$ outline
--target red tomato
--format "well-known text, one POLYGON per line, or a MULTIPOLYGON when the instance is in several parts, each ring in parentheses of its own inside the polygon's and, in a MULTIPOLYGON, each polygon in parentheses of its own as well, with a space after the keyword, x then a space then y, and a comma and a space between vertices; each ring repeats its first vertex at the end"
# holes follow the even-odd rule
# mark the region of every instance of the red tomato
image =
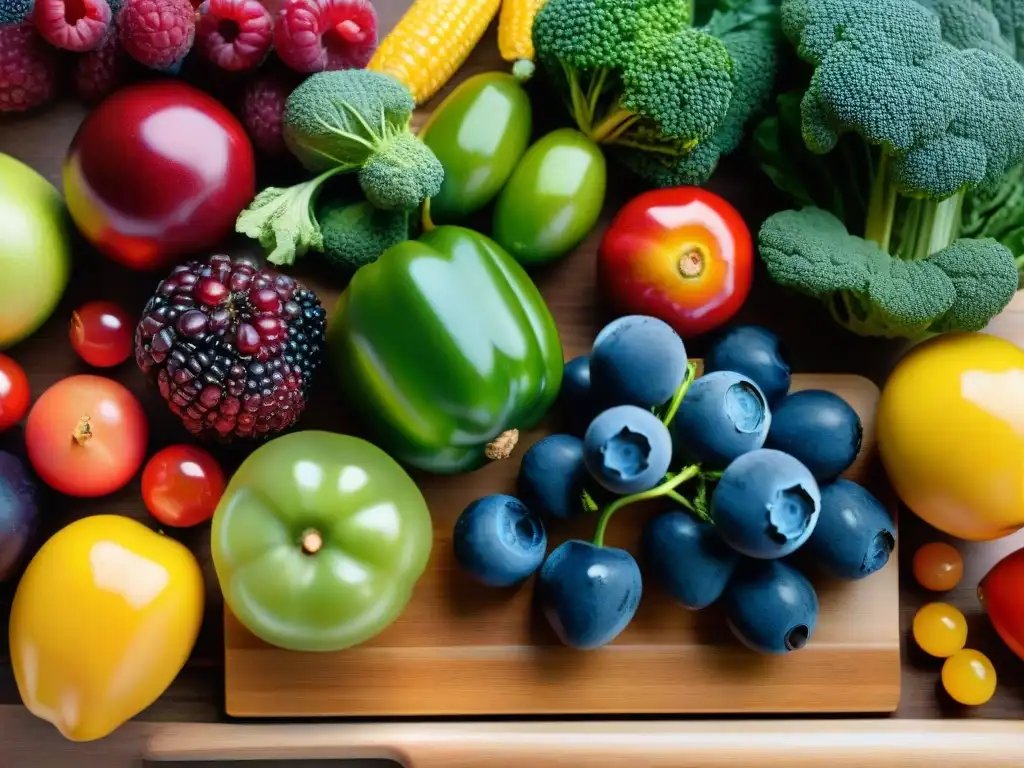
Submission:
POLYGON ((684 338, 708 332, 732 318, 745 301, 750 291, 753 272, 753 246, 750 232, 739 214, 727 201, 711 192, 695 187, 678 187, 648 191, 636 197, 620 210, 603 238, 598 258, 598 281, 605 300, 620 314, 639 314, 657 317, 668 323, 684 338))
POLYGON ((128 389, 111 379, 92 375, 78 375, 61 380, 45 391, 32 407, 26 425, 26 443, 29 460, 42 480, 57 491, 76 497, 99 497, 113 492, 125 486, 138 470, 145 456, 148 427, 142 406, 128 389))
POLYGON ((994 566, 979 583, 978 595, 991 622, 1006 645, 1023 660, 1024 658, 1024 549, 1020 549, 1005 557, 994 566))
POLYGON ((95 367, 110 367, 118 365, 128 359, 132 355, 134 339, 134 321, 123 308, 113 302, 96 301, 86 303, 72 314, 69 332, 72 347, 85 362, 95 367))
POLYGON ((28 410, 30 399, 30 387, 26 374, 19 364, 6 355, 0 354, 0 431, 6 430, 21 421, 28 410))
POLYGON ((142 475, 142 494, 147 508, 154 517, 165 525, 177 527, 188 527, 210 520, 225 488, 225 478, 217 460, 208 452, 198 447, 186 445, 173 445, 159 451, 148 461, 142 475))

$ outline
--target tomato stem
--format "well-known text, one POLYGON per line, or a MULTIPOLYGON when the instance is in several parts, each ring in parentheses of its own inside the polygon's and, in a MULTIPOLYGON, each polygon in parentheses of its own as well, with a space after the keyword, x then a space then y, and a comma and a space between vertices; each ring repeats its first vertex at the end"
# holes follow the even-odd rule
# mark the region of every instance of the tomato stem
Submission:
POLYGON ((322 548, 323 544, 322 535, 317 531, 313 529, 307 529, 302 536, 302 548, 304 553, 308 555, 314 555, 322 548))
POLYGON ((77 423, 72 435, 72 437, 79 446, 84 446, 87 440, 91 438, 93 434, 90 423, 90 417, 84 414, 77 423))
POLYGON ((679 260, 678 269, 682 277, 691 279, 698 277, 703 273, 706 261, 704 252, 699 247, 691 246, 684 251, 679 260))

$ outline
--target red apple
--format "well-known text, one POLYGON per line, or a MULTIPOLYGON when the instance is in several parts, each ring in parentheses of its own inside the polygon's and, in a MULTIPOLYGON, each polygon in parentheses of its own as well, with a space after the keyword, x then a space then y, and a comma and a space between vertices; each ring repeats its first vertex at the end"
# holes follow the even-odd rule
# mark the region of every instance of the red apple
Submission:
POLYGON ((1020 549, 1005 557, 994 566, 981 581, 978 588, 978 595, 993 625, 1002 639, 1020 658, 1024 660, 1024 549, 1020 549))
POLYGON ((111 259, 135 269, 156 269, 185 253, 209 250, 233 230, 235 219, 255 195, 254 149, 240 123, 222 104, 201 91, 176 81, 160 81, 123 88, 106 99, 85 119, 71 143, 63 170, 64 192, 70 214, 84 236, 111 259))

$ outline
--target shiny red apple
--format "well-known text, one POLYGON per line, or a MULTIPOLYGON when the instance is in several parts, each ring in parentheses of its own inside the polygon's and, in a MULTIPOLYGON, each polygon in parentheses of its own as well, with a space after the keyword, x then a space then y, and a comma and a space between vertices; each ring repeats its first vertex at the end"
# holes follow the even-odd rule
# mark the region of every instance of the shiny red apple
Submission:
POLYGON ((1003 558, 986 574, 979 584, 978 595, 992 624, 1002 639, 1010 649, 1024 660, 1024 549, 1019 549, 1003 558))
POLYGON ((84 236, 111 259, 135 269, 156 269, 185 254, 210 250, 233 230, 235 219, 255 195, 254 150, 241 124, 222 104, 203 92, 177 81, 160 81, 123 88, 106 99, 85 119, 71 143, 63 170, 64 193, 70 214, 84 236))

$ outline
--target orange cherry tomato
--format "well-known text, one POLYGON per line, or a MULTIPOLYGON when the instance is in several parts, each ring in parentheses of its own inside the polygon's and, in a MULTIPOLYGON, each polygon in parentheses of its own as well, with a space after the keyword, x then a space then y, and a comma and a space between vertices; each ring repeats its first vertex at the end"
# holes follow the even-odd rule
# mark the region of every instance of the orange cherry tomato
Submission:
POLYGON ((45 391, 32 407, 26 425, 26 446, 30 461, 42 480, 59 492, 78 497, 96 497, 106 495, 123 487, 139 469, 145 456, 148 427, 142 406, 128 389, 111 379, 93 375, 78 375, 61 380, 45 391))
POLYGON ((187 445, 173 445, 158 451, 147 463, 142 474, 142 495, 147 508, 154 517, 165 525, 176 527, 189 527, 205 522, 211 518, 222 495, 226 484, 224 475, 216 459, 208 452, 198 447, 187 445))
POLYGON ((6 355, 0 354, 0 431, 7 429, 20 422, 28 410, 30 399, 30 387, 26 374, 19 364, 6 355))
POLYGON ((944 542, 932 542, 922 546, 915 552, 912 563, 912 568, 915 579, 923 588, 933 591, 949 591, 956 587, 963 575, 963 560, 958 550, 951 545, 944 542))

